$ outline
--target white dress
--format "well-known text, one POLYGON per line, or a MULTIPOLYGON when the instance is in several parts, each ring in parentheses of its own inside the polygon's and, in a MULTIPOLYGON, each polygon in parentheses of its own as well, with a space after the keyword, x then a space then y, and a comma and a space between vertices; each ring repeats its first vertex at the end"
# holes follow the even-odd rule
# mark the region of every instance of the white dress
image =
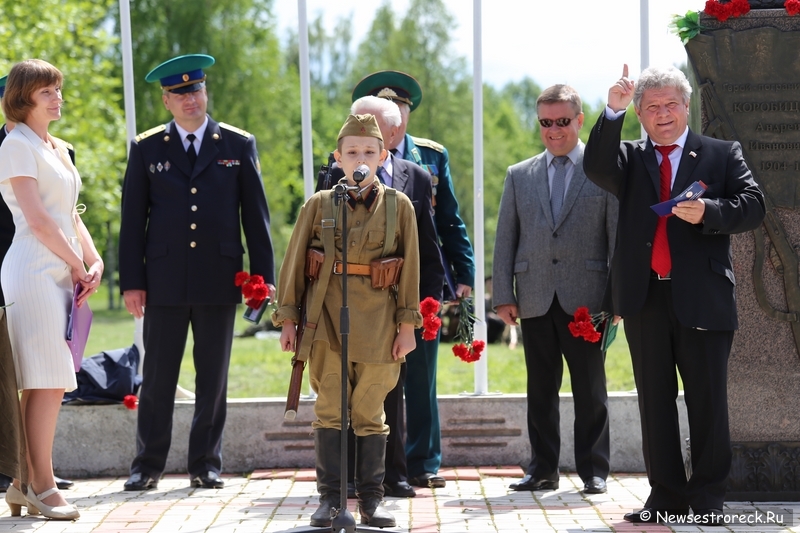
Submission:
POLYGON ((28 176, 36 179, 42 202, 49 215, 62 230, 75 251, 83 257, 74 221, 78 193, 81 183, 79 174, 71 162, 65 147, 51 136, 51 141, 57 148, 53 149, 24 124, 18 124, 0 147, 0 191, 13 216, 15 227, 14 239, 2 263, 0 279, 7 304, 12 304, 7 309, 9 333, 15 364, 17 382, 19 389, 64 389, 68 391, 76 389, 76 379, 71 354, 65 340, 67 317, 73 293, 70 266, 48 248, 31 232, 14 194, 9 179, 13 177, 28 176))

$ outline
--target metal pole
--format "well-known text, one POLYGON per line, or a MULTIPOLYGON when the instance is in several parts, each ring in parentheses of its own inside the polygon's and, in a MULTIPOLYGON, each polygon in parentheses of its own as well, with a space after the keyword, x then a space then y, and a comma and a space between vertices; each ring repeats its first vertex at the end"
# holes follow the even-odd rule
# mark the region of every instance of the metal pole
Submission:
POLYGON ((304 192, 306 200, 314 193, 315 186, 314 179, 314 168, 312 143, 311 107, 310 84, 308 28, 306 0, 298 0, 298 22, 300 82, 301 94, 301 115, 304 192))
MULTIPOLYGON (((483 104, 482 81, 482 51, 481 0, 474 0, 473 9, 473 151, 474 155, 473 166, 473 209, 474 239, 473 243, 476 262, 476 269, 473 298, 476 321, 474 329, 475 338, 486 341, 487 333, 485 318, 484 227, 483 152, 483 104)), ((489 351, 488 345, 480 360, 475 363, 474 374, 474 394, 479 395, 488 394, 488 359, 489 351)))
MULTIPOLYGON (((640 72, 646 69, 649 65, 649 0, 640 0, 640 72)), ((646 133, 643 127, 641 129, 641 134, 642 138, 646 138, 646 133)))

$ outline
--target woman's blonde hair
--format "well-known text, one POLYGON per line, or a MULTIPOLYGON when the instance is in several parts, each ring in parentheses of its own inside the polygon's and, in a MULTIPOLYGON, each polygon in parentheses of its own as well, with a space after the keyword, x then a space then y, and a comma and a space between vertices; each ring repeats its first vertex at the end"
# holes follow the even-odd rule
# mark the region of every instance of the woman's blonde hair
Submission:
POLYGON ((18 123, 24 122, 35 105, 32 99, 32 95, 37 89, 53 85, 61 85, 64 76, 56 67, 45 61, 38 59, 28 59, 14 65, 8 75, 5 92, 2 98, 2 110, 7 120, 18 123))

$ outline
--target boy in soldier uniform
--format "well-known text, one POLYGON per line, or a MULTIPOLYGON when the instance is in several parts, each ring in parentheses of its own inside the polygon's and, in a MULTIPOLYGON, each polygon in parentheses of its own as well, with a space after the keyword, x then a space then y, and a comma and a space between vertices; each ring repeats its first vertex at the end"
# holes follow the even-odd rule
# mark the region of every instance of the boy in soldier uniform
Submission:
POLYGON ((414 207, 407 196, 383 185, 374 176, 387 155, 376 119, 367 115, 350 115, 340 131, 335 158, 347 177, 348 185, 360 187, 348 193, 344 207, 335 206, 329 190, 315 193, 302 207, 292 234, 280 273, 278 307, 272 318, 276 326, 282 326, 281 346, 284 351, 294 351, 297 338, 297 325, 302 319, 299 312, 307 277, 312 279, 307 291, 306 342, 310 341, 309 374, 312 386, 319 394, 315 406, 314 428, 318 490, 320 494, 320 506, 311 517, 311 526, 331 527, 331 509, 339 507, 341 476, 341 432, 343 424, 340 405, 342 379, 341 374, 340 311, 342 303, 341 252, 344 237, 348 248, 347 280, 352 329, 349 334, 348 373, 349 421, 356 435, 356 490, 362 523, 377 527, 395 527, 395 518, 380 506, 383 497, 384 457, 389 428, 385 423, 384 398, 395 387, 404 357, 415 347, 414 329, 423 323, 419 308, 419 247, 414 207), (403 258, 403 263, 390 288, 375 288, 376 259, 403 258), (308 252, 324 251, 325 259, 317 273, 307 263, 308 252), (357 185, 352 174, 361 165, 367 165, 370 173, 357 185), (347 227, 342 229, 340 209, 348 209, 347 227), (320 309, 319 316, 313 316, 316 308, 320 309))

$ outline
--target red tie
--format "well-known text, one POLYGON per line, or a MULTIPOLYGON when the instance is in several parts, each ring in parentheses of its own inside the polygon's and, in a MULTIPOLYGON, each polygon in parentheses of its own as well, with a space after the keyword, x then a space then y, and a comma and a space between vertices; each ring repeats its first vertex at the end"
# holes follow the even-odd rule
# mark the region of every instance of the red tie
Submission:
MULTIPOLYGON (((654 239, 651 261, 651 269, 661 276, 667 276, 671 270, 671 261, 667 231, 667 216, 658 218, 654 239)), ((668 156, 678 145, 661 145, 654 147, 662 154, 662 160, 660 166, 660 201, 663 202, 669 200, 670 196, 672 176, 672 169, 670 160, 668 156)))

